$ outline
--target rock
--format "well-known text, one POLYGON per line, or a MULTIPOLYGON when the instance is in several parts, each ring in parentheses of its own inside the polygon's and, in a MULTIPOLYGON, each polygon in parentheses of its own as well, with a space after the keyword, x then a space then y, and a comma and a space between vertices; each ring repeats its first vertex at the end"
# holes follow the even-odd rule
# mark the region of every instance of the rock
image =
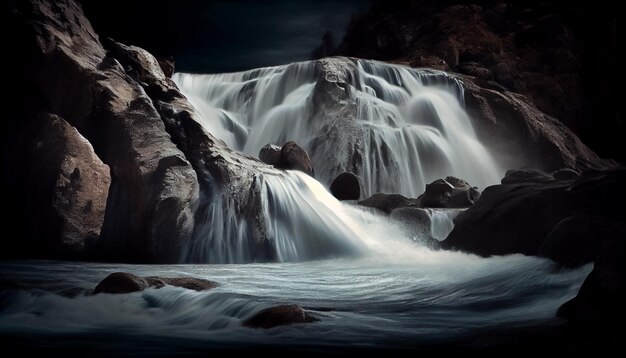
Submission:
POLYGON ((282 147, 269 143, 263 146, 259 152, 259 159, 263 162, 267 164, 277 166, 280 164, 281 156, 281 151, 282 147))
POLYGON ((611 220, 607 220, 600 216, 595 215, 582 211, 566 218, 558 222, 552 229, 545 238, 539 250, 538 256, 548 257, 564 266, 573 267, 577 267, 594 260, 597 254, 600 241, 608 240, 624 231, 617 226, 612 224, 611 220), (602 240, 597 238, 602 236, 602 240))
POLYGON ((623 236, 603 244, 595 261, 594 268, 585 280, 576 297, 565 303, 558 309, 557 316, 565 318, 577 328, 584 330, 613 330, 621 324, 626 317, 626 309, 624 305, 626 297, 626 262, 623 255, 626 249, 623 236))
POLYGON ((552 177, 556 180, 573 180, 579 177, 580 175, 581 174, 576 171, 571 169, 565 168, 556 171, 552 173, 552 177))
POLYGON ((432 249, 435 249, 439 247, 439 241, 432 236, 432 223, 431 218, 426 209, 409 207, 403 207, 392 210, 389 217, 399 222, 403 228, 413 240, 432 249))
POLYGON ((451 196, 452 192, 455 188, 453 185, 442 179, 438 179, 429 184, 426 185, 426 189, 424 193, 420 198, 420 206, 425 207, 434 207, 439 208, 446 207, 447 203, 451 196))
POLYGON ((450 176, 449 175, 446 179, 438 179, 427 185, 424 193, 418 199, 419 207, 438 208, 459 208, 468 207, 474 204, 476 200, 480 197, 480 192, 476 187, 472 187, 464 180, 450 176))
POLYGON ((339 200, 358 200, 360 197, 360 184, 358 178, 353 174, 348 172, 344 172, 336 177, 333 181, 330 187, 330 192, 339 200))
POLYGON ((94 290, 94 294, 103 293, 121 294, 126 293, 141 291, 148 288, 161 288, 166 285, 180 287, 197 291, 202 291, 211 289, 217 287, 217 282, 191 277, 180 277, 176 278, 162 277, 141 277, 130 273, 122 272, 117 272, 109 275, 98 284, 94 290))
POLYGON ((539 170, 533 169, 523 169, 521 170, 507 170, 505 177, 501 181, 502 184, 534 183, 548 183, 553 181, 553 177, 539 170))
MULTIPOLYGON (((620 82, 607 84, 603 79, 621 71, 622 64, 614 59, 614 54, 623 52, 624 42, 619 31, 615 31, 615 24, 623 24, 618 7, 589 9, 586 5, 573 5, 566 8, 556 3, 532 3, 523 4, 481 1, 479 6, 450 5, 455 2, 427 2, 379 2, 352 20, 335 54, 400 63, 408 63, 413 67, 428 67, 465 73, 475 77, 471 80, 484 88, 497 88, 517 92, 527 108, 518 107, 515 111, 525 111, 530 115, 537 111, 557 118, 582 137, 583 141, 603 156, 625 158, 621 147, 624 129, 623 113, 620 103, 622 91, 620 82), (389 38, 392 33, 397 46, 380 46, 382 40, 389 38), (597 25, 585 32, 575 31, 589 23, 597 25)), ((560 151, 581 150, 572 147, 573 141, 555 130, 552 137, 546 134, 553 129, 532 125, 526 128, 521 124, 511 127, 511 134, 531 133, 541 131, 548 141, 558 145, 569 141, 568 148, 560 146, 560 151)), ((509 168, 532 164, 532 159, 550 164, 542 169, 550 172, 558 168, 558 157, 529 156, 526 163, 511 163, 503 167, 509 168)), ((539 138, 525 135, 515 146, 526 153, 535 149, 523 147, 537 145, 539 138)), ((568 166, 575 165, 574 157, 567 157, 568 166)), ((509 106, 510 99, 503 99, 502 105, 509 106)), ((491 103, 490 108, 498 107, 498 103, 491 103)), ((510 136, 503 136, 503 141, 509 140, 510 136)), ((502 92, 506 98, 511 94, 502 92)))
POLYGON ((167 85, 168 81, 154 57, 139 48, 116 46, 107 53, 84 15, 80 5, 72 0, 48 1, 31 0, 28 6, 12 12, 12 21, 30 29, 23 33, 23 56, 33 56, 32 60, 24 61, 22 71, 33 77, 25 81, 31 84, 33 92, 41 93, 50 112, 62 117, 79 131, 93 146, 98 155, 110 168, 112 177, 105 217, 97 250, 100 259, 141 261, 146 262, 176 262, 179 257, 179 249, 184 241, 190 239, 194 228, 194 209, 199 197, 199 186, 196 172, 165 129, 164 120, 156 108, 157 99, 149 95, 160 90, 154 86, 144 88, 134 77, 140 76, 157 84, 167 85))
POLYGON ((159 279, 168 285, 189 289, 197 291, 203 291, 211 289, 217 287, 218 285, 216 282, 203 279, 196 278, 190 277, 179 277, 175 278, 159 277, 159 279))
POLYGON ((55 115, 43 114, 36 120, 30 134, 30 148, 22 153, 26 158, 28 190, 24 197, 30 207, 31 224, 26 229, 28 238, 23 249, 59 258, 78 257, 86 258, 90 256, 100 235, 105 216, 105 211, 111 180, 109 169, 96 155, 90 143, 63 119, 55 115))
POLYGON ((250 328, 259 328, 268 329, 278 326, 302 323, 311 323, 319 320, 308 313, 297 305, 281 305, 261 310, 252 316, 244 321, 243 325, 250 328))
POLYGON ((568 180, 553 181, 546 183, 527 183, 495 185, 487 188, 475 204, 456 217, 454 228, 442 245, 443 248, 461 250, 485 256, 519 253, 527 255, 541 255, 554 260, 559 264, 572 266, 590 262, 597 253, 596 249, 604 240, 623 233, 623 217, 626 216, 621 199, 626 196, 626 170, 621 169, 605 172, 588 172, 574 181, 568 180))
POLYGON ((389 214, 395 209, 403 207, 418 207, 417 199, 413 199, 407 198, 399 194, 391 194, 377 193, 366 199, 359 201, 358 204, 362 206, 378 209, 386 214, 389 214))
POLYGON ((478 136, 488 148, 502 167, 509 167, 531 166, 542 171, 550 172, 562 168, 569 168, 578 171, 607 169, 615 165, 613 162, 601 159, 592 151, 568 128, 556 119, 545 114, 538 109, 525 97, 468 77, 463 77, 466 109, 472 118, 478 136))
POLYGON ((171 78, 175 71, 175 61, 173 57, 171 56, 167 56, 169 57, 156 57, 157 60, 160 67, 164 74, 167 78, 171 78))
POLYGON ((311 176, 315 175, 314 174, 312 164, 307 152, 294 142, 293 141, 289 141, 282 146, 281 153, 281 157, 280 162, 278 166, 283 169, 294 170, 298 170, 303 172, 311 176))
POLYGON ((94 294, 103 293, 108 293, 119 294, 142 291, 150 286, 147 279, 129 273, 121 272, 116 272, 109 275, 98 284, 94 290, 94 294))

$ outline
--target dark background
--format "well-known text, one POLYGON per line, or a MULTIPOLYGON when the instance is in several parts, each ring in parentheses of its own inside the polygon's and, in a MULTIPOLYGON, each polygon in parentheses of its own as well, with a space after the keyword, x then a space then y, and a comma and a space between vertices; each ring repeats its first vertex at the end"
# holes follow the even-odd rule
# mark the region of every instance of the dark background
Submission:
POLYGON ((311 51, 320 44, 324 33, 329 30, 339 43, 351 17, 369 8, 369 2, 356 0, 327 0, 261 1, 248 0, 232 1, 166 0, 153 1, 147 0, 126 0, 92 1, 83 0, 82 4, 97 33, 102 37, 111 37, 123 43, 140 46, 159 56, 174 56, 177 71, 207 73, 229 72, 305 60, 309 58, 311 51))

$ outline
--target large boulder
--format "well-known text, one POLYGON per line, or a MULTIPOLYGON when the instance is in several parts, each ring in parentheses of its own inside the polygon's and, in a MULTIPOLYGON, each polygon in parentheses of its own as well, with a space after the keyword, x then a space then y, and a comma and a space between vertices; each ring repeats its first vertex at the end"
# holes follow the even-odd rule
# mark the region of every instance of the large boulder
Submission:
POLYGON ((334 196, 339 200, 359 200, 361 191, 359 179, 353 174, 348 172, 344 172, 336 177, 333 181, 330 186, 330 193, 334 196))
POLYGON ((300 307, 296 305, 281 305, 261 310, 243 322, 243 325, 250 328, 259 328, 268 329, 278 326, 305 323, 311 323, 319 320, 308 313, 300 307))
POLYGON ((448 237, 442 244, 444 248, 461 250, 485 256, 519 253, 527 255, 538 255, 550 258, 563 265, 573 266, 591 262, 597 254, 597 249, 603 241, 625 233, 623 219, 626 215, 622 201, 626 194, 626 170, 621 169, 607 172, 591 172, 584 174, 575 180, 556 180, 546 183, 533 182, 497 185, 487 188, 475 205, 459 215, 455 220, 455 227, 448 237))
POLYGON ((626 308, 624 304, 626 297, 626 261, 624 257, 626 250, 626 244, 623 236, 603 243, 594 264, 594 269, 585 280, 576 297, 565 303, 557 310, 557 315, 565 318, 579 328, 597 330, 612 330, 621 325, 626 317, 626 308))
POLYGON ((111 180, 109 169, 98 157, 88 141, 63 119, 55 115, 42 114, 34 121, 29 140, 29 149, 23 152, 27 185, 23 197, 30 209, 30 224, 25 229, 27 239, 18 250, 22 251, 18 255, 36 256, 45 254, 49 257, 69 258, 78 257, 86 258, 91 255, 99 238, 105 215, 105 211, 111 180))
POLYGON ((166 285, 180 287, 197 291, 205 291, 216 287, 217 283, 213 281, 190 277, 155 277, 157 276, 143 277, 125 272, 116 272, 109 275, 97 284, 94 290, 94 294, 102 293, 121 294, 142 291, 148 288, 160 288, 166 285))
POLYGON ((183 241, 191 237, 194 227, 194 208, 200 195, 196 172, 166 130, 164 121, 155 107, 155 100, 149 96, 159 89, 147 89, 132 76, 139 75, 164 84, 168 81, 155 58, 146 52, 128 48, 124 57, 116 49, 106 52, 78 3, 70 0, 54 1, 34 0, 12 4, 11 21, 22 29, 18 56, 29 56, 33 61, 24 61, 18 70, 30 75, 25 81, 32 86, 29 90, 41 94, 49 111, 63 117, 91 143, 99 157, 110 167, 112 177, 105 218, 97 250, 99 256, 106 259, 169 262, 176 261, 183 241), (122 66, 120 62, 138 54, 145 55, 142 62, 122 66))
POLYGON ((281 150, 281 154, 280 161, 278 165, 279 168, 293 170, 298 170, 303 172, 311 176, 314 176, 314 171, 309 156, 306 151, 293 141, 289 141, 282 146, 281 150))
POLYGON ((281 158, 281 150, 282 148, 274 144, 268 143, 260 149, 259 154, 259 159, 263 162, 270 165, 276 166, 280 164, 281 158))
POLYGON ((418 199, 419 207, 436 208, 462 208, 472 206, 480 196, 480 192, 477 187, 472 187, 464 180, 450 176, 443 179, 438 179, 427 185, 424 193, 418 199))

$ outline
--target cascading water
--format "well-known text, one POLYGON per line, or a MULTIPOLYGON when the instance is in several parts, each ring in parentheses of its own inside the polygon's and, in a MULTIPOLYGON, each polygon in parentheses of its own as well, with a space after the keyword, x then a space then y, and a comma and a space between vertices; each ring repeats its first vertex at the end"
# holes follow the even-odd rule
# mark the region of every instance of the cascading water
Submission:
MULTIPOLYGON (((88 349, 105 346, 113 353, 155 354, 159 348, 171 353, 186 350, 206 354, 206 348, 272 348, 283 345, 319 351, 333 351, 349 347, 409 349, 425 345, 466 344, 468 336, 503 337, 502 327, 534 327, 554 325, 556 308, 575 295, 591 266, 570 271, 558 269, 547 259, 517 255, 489 258, 421 247, 392 219, 334 199, 320 182, 302 173, 265 168, 257 174, 261 208, 258 217, 240 216, 231 192, 216 189, 207 200, 205 229, 183 249, 183 263, 248 263, 244 265, 139 265, 44 262, 1 262, 0 275, 9 284, 0 291, 0 335, 11 335, 42 347, 88 349), (193 276, 216 280, 221 286, 203 293, 171 286, 126 294, 92 294, 96 283, 115 270, 147 276, 193 276), (297 303, 321 320, 312 324, 287 326, 266 330, 248 329, 241 324, 257 312, 278 303, 297 303), (271 245, 271 257, 279 263, 253 264, 256 249, 249 236, 258 219, 271 245)), ((296 140, 311 152, 317 175, 326 185, 338 172, 353 168, 362 178, 366 195, 378 191, 399 192, 413 197, 421 193, 426 182, 453 174, 481 186, 497 182, 497 167, 475 136, 468 118, 462 108, 462 88, 456 80, 440 72, 423 71, 368 61, 342 61, 344 82, 314 61, 227 75, 177 75, 175 79, 194 104, 204 128, 224 140, 231 147, 254 156, 264 143, 296 140)), ((431 222, 430 235, 441 241, 451 229, 458 210, 425 209, 431 222)))
POLYGON ((482 187, 496 183, 500 176, 498 167, 483 145, 478 141, 469 118, 463 108, 463 88, 459 81, 443 72, 416 69, 366 60, 328 59, 319 62, 305 62, 238 73, 213 75, 176 74, 173 79, 201 114, 204 127, 234 149, 256 157, 263 144, 272 143, 280 145, 289 140, 296 141, 310 153, 317 179, 327 185, 341 172, 349 171, 361 176, 365 197, 378 192, 398 193, 412 197, 420 196, 426 184, 436 179, 451 175, 463 178, 474 185, 482 187), (329 92, 340 89, 339 97, 329 92))

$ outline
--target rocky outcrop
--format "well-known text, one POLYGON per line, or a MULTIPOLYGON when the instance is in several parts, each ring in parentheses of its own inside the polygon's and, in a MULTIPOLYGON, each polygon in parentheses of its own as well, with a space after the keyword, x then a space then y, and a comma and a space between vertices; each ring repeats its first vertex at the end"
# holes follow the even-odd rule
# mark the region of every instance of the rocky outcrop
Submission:
POLYGON ((267 164, 275 166, 280 164, 281 156, 281 147, 270 143, 268 143, 260 149, 259 154, 259 159, 263 162, 267 164))
POLYGON ((501 164, 505 168, 528 166, 548 172, 563 168, 570 168, 578 171, 607 168, 615 164, 609 161, 602 160, 591 150, 567 127, 555 118, 545 114, 535 107, 529 99, 524 96, 471 77, 461 76, 465 89, 465 108, 471 116, 478 135, 481 140, 501 164))
POLYGON ((358 200, 360 197, 360 193, 361 191, 359 179, 352 173, 344 172, 336 177, 333 181, 330 186, 330 191, 333 196, 339 200, 358 200))
POLYGON ((102 293, 121 294, 142 291, 148 288, 160 288, 166 285, 180 287, 197 291, 203 291, 211 289, 217 286, 216 282, 203 279, 188 277, 168 278, 170 277, 143 277, 124 272, 116 272, 109 275, 100 282, 94 289, 94 294, 102 293))
POLYGON ((417 2, 375 2, 370 10, 352 20, 341 43, 333 54, 375 59, 405 64, 415 67, 428 67, 461 73, 474 77, 484 84, 482 88, 496 88, 500 91, 510 91, 522 94, 542 112, 557 118, 579 134, 586 143, 603 156, 624 159, 620 144, 625 131, 623 122, 624 112, 620 102, 623 92, 620 82, 607 83, 606 79, 619 72, 622 65, 613 54, 623 52, 624 42, 621 35, 624 24, 617 5, 591 7, 573 4, 508 1, 498 2, 478 0, 471 5, 460 1, 437 1, 425 0, 417 2))
POLYGON ((461 214, 455 220, 455 227, 443 244, 444 248, 461 250, 485 256, 517 253, 548 257, 563 265, 573 266, 591 262, 598 253, 598 249, 602 243, 626 235, 626 228, 622 220, 626 213, 621 199, 626 197, 626 171, 622 169, 608 172, 588 172, 573 180, 556 180, 546 183, 533 182, 497 185, 489 187, 484 191, 477 203, 461 214))
POLYGON ((300 307, 296 305, 281 305, 262 310, 252 316, 244 321, 243 325, 250 328, 258 328, 269 329, 277 326, 306 323, 311 323, 319 320, 311 315, 300 307))
POLYGON ((56 115, 44 114, 34 120, 29 134, 31 137, 29 147, 22 151, 27 183, 23 198, 29 207, 31 224, 25 227, 27 239, 18 250, 31 257, 44 254, 49 257, 66 258, 79 257, 86 258, 91 255, 102 228, 111 178, 108 167, 98 158, 89 142, 64 120, 56 115))
POLYGON ((418 197, 418 206, 428 208, 462 208, 472 206, 480 196, 480 192, 477 187, 472 187, 464 180, 449 176, 444 179, 438 179, 427 185, 424 193, 418 197))
POLYGON ((311 161, 307 152, 301 147, 293 141, 289 141, 282 146, 281 151, 281 157, 279 162, 278 167, 282 169, 297 170, 304 172, 310 176, 314 176, 314 172, 311 161))
POLYGON ((553 177, 539 170, 528 168, 530 169, 509 170, 505 173, 505 177, 501 180, 501 184, 507 184, 530 183, 548 183, 554 180, 553 177))
MULTIPOLYGON (((135 46, 127 46, 110 39, 100 42, 78 4, 70 0, 55 2, 33 0, 17 4, 11 12, 11 22, 21 30, 19 42, 23 47, 23 55, 34 60, 16 64, 18 70, 29 76, 20 82, 31 92, 42 96, 40 107, 62 116, 90 142, 98 155, 111 169, 111 183, 101 235, 95 244, 95 258, 120 261, 171 262, 179 260, 182 248, 197 240, 207 240, 208 232, 217 231, 215 223, 206 220, 213 205, 228 205, 233 215, 248 223, 245 233, 252 245, 259 245, 259 258, 270 259, 268 242, 260 212, 261 169, 270 170, 268 166, 230 151, 223 142, 217 140, 196 122, 194 110, 172 81, 165 75, 159 62, 148 52, 135 46)), ((236 223, 223 223, 222 234, 236 223)), ((19 116, 28 119, 27 108, 22 108, 19 116)))

